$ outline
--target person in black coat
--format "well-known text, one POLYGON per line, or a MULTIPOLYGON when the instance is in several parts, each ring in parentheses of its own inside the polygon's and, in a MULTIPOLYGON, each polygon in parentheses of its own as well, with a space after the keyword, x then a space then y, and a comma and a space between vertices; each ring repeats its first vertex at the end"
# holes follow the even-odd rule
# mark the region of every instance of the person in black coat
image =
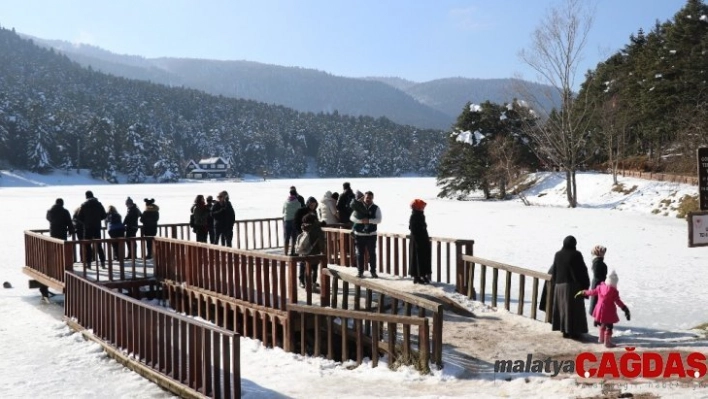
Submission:
POLYGON ((414 284, 429 284, 432 272, 431 259, 431 247, 430 238, 428 233, 424 210, 427 204, 423 200, 415 199, 411 204, 412 213, 409 220, 409 227, 411 239, 410 252, 410 273, 413 277, 414 284))
MULTIPOLYGON (((596 245, 591 251, 591 253, 594 257, 592 263, 593 276, 590 289, 594 289, 607 278, 608 268, 604 261, 604 258, 607 248, 601 245, 596 245)), ((593 316, 593 311, 597 303, 598 297, 593 295, 590 299, 589 310, 589 315, 593 316)), ((601 323, 594 321, 594 326, 598 327, 601 323)))
POLYGON ((338 214, 338 218, 340 222, 346 225, 351 225, 350 217, 352 212, 350 205, 351 201, 356 198, 351 188, 349 182, 345 182, 343 185, 343 192, 339 196, 336 207, 338 214))
POLYGON ((206 201, 207 208, 208 212, 207 220, 208 238, 208 242, 211 244, 216 244, 216 237, 214 227, 214 219, 211 213, 213 207, 214 201, 212 196, 207 196, 206 201))
POLYGON ((229 199, 229 195, 226 191, 222 191, 217 195, 217 200, 212 207, 211 214, 214 220, 215 244, 221 243, 222 246, 232 247, 233 231, 235 220, 235 211, 229 199))
MULTIPOLYGON (((72 223, 73 223, 76 240, 79 241, 84 239, 84 229, 83 224, 78 218, 79 213, 81 208, 79 207, 74 210, 72 217, 72 223)), ((83 256, 81 248, 79 248, 78 254, 75 254, 75 262, 83 262, 83 256)))
MULTIPOLYGON (((83 238, 86 240, 102 238, 101 234, 102 222, 106 219, 107 215, 106 211, 103 205, 94 196, 91 190, 85 192, 86 201, 82 204, 78 214, 78 218, 84 226, 84 234, 83 238)), ((103 267, 105 267, 105 253, 102 245, 98 245, 98 256, 103 267)), ((89 244, 86 251, 87 255, 87 259, 90 263, 93 259, 92 246, 89 244)))
POLYGON ((294 191, 297 198, 297 199, 301 205, 301 207, 305 207, 306 205, 306 203, 303 196, 298 193, 296 188, 295 186, 291 186, 290 189, 290 191, 294 191))
POLYGON ((64 202, 62 198, 58 198, 53 206, 46 212, 46 218, 50 224, 50 236, 54 238, 65 240, 67 239, 67 235, 73 235, 75 231, 71 215, 68 210, 64 208, 64 202))
POLYGON ((157 235, 159 216, 159 206, 155 204, 155 200, 146 198, 144 200, 146 206, 140 218, 142 225, 142 236, 146 237, 146 259, 152 259, 153 255, 152 249, 153 241, 152 237, 157 235))
POLYGON ((574 296, 579 291, 588 289, 590 285, 587 267, 581 253, 576 250, 577 240, 572 236, 568 236, 564 239, 562 249, 555 254, 554 261, 550 271, 554 289, 553 297, 552 330, 562 332, 564 338, 578 339, 583 334, 588 332, 587 320, 585 310, 584 298, 574 296))
MULTIPOLYGON (((125 238, 135 238, 139 229, 139 221, 142 215, 141 211, 140 211, 137 206, 129 196, 126 200, 125 204, 127 208, 126 215, 123 221, 125 228, 125 238)), ((136 249, 136 244, 134 240, 132 241, 128 240, 127 245, 128 248, 126 256, 128 258, 132 258, 137 256, 135 249, 136 249)))

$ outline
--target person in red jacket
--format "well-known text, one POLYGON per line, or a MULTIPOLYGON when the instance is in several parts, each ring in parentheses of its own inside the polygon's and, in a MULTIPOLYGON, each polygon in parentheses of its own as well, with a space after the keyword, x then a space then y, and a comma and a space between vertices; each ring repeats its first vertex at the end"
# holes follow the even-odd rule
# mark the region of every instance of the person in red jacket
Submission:
POLYGON ((597 296, 598 300, 593 312, 593 316, 596 322, 600 324, 598 343, 604 343, 607 348, 615 347, 611 339, 612 335, 613 325, 619 321, 617 310, 617 305, 621 308, 625 314, 626 319, 630 321, 630 312, 627 306, 622 302, 617 288, 618 278, 616 273, 612 271, 604 282, 600 283, 595 289, 583 290, 579 291, 576 295, 597 296))

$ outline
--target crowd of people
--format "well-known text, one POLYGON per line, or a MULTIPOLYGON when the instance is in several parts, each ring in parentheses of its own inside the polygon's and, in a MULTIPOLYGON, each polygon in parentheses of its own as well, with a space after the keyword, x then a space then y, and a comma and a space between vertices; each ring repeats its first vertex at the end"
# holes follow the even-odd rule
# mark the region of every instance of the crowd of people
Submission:
MULTIPOLYGON (((362 279, 367 266, 371 278, 377 278, 377 228, 382 220, 382 209, 374 203, 374 192, 353 191, 349 182, 344 182, 342 193, 326 191, 319 202, 312 195, 305 200, 292 185, 282 207, 285 255, 296 256, 318 255, 326 252, 326 242, 322 226, 339 226, 350 229, 354 239, 357 276, 362 279)), ((613 325, 618 322, 617 307, 621 309, 629 321, 630 311, 620 298, 617 287, 618 277, 615 271, 609 272, 604 260, 607 248, 601 245, 593 246, 592 281, 582 255, 576 248, 578 240, 568 235, 556 255, 550 269, 553 304, 551 310, 552 330, 562 332, 564 338, 580 339, 588 330, 584 298, 591 297, 589 312, 599 333, 599 341, 612 348, 613 325)), ((115 206, 110 205, 107 211, 91 190, 85 192, 85 201, 71 214, 64 207, 64 200, 59 197, 47 212, 51 237, 64 240, 73 235, 79 240, 100 239, 103 223, 110 238, 134 238, 140 229, 142 237, 147 237, 145 259, 152 259, 152 238, 158 234, 159 208, 154 199, 144 198, 145 207, 141 211, 130 196, 125 200, 126 214, 124 219, 115 206)), ((210 196, 197 195, 191 208, 190 225, 198 242, 232 247, 235 212, 226 191, 221 191, 215 200, 210 196)), ((431 245, 424 212, 427 203, 419 198, 411 201, 410 232, 410 273, 414 284, 428 284, 431 280, 431 245)), ((90 267, 97 257, 104 269, 106 257, 102 246, 97 246, 95 255, 91 244, 82 249, 82 257, 90 267)), ((136 257, 135 241, 129 241, 125 255, 118 242, 111 243, 114 260, 136 257)), ((305 287, 305 262, 299 262, 299 278, 300 287, 305 287)), ((317 288, 317 265, 311 265, 312 285, 317 288)), ((545 311, 546 293, 545 286, 539 308, 545 311)), ((46 286, 41 294, 46 297, 46 286)))
MULTIPOLYGON (((110 238, 117 238, 121 237, 132 238, 136 237, 140 229, 142 236, 147 237, 145 259, 153 258, 152 237, 157 235, 159 216, 159 207, 153 199, 144 198, 145 206, 141 212, 131 197, 125 200, 126 214, 124 219, 114 205, 108 205, 108 211, 89 189, 85 194, 85 201, 71 214, 64 206, 64 200, 60 198, 56 199, 55 203, 47 212, 46 217, 50 225, 50 237, 65 240, 74 235, 77 240, 102 239, 101 230, 104 225, 110 238)), ((102 246, 97 246, 95 255, 91 244, 87 244, 81 251, 81 256, 79 260, 85 260, 88 268, 92 268, 92 263, 98 259, 102 268, 105 268, 106 255, 102 246)), ((130 241, 125 252, 117 242, 112 243, 113 260, 136 257, 135 242, 130 241)))
MULTIPOLYGON (((382 220, 382 210, 374 202, 374 192, 353 191, 349 182, 344 182, 341 193, 326 191, 320 201, 311 196, 305 200, 292 185, 282 208, 284 239, 284 254, 305 256, 326 253, 326 243, 322 226, 339 226, 351 229, 354 241, 358 277, 363 278, 367 267, 371 278, 378 278, 376 249, 377 243, 377 228, 382 220)), ((108 205, 108 211, 90 190, 85 192, 86 200, 71 214, 64 207, 64 200, 59 197, 47 212, 51 237, 65 240, 74 234, 77 240, 100 239, 102 226, 105 226, 108 236, 112 238, 134 238, 140 230, 141 236, 146 237, 145 258, 150 259, 154 256, 152 239, 158 233, 159 207, 152 198, 144 198, 145 207, 141 211, 130 196, 125 201, 125 218, 115 205, 108 205)), ((191 207, 189 223, 199 242, 232 247, 235 212, 227 191, 221 191, 214 200, 212 196, 197 195, 191 207)), ((428 284, 431 278, 431 250, 424 212, 426 202, 416 199, 411 204, 412 212, 409 223, 411 234, 411 275, 415 284, 428 284)), ((97 259, 105 269, 106 254, 102 246, 97 246, 95 255, 93 246, 87 244, 81 252, 89 268, 97 259)), ((118 242, 110 243, 114 260, 137 257, 136 244, 132 239, 124 249, 118 242)), ((305 283, 305 265, 303 261, 299 266, 299 280, 302 287, 305 283)), ((317 270, 313 270, 312 275, 316 283, 317 270)))

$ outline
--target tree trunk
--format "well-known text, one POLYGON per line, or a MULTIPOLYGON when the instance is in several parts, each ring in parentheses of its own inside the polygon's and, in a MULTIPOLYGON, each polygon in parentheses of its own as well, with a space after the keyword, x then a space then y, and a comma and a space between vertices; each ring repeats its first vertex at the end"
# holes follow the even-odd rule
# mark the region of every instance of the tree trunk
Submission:
POLYGON ((572 189, 570 207, 572 208, 576 208, 578 203, 577 196, 577 188, 576 171, 572 170, 570 173, 572 183, 571 184, 572 189))
POLYGON ((569 204, 569 207, 573 207, 572 185, 571 177, 571 173, 570 169, 566 169, 565 171, 566 175, 566 194, 567 200, 569 204))

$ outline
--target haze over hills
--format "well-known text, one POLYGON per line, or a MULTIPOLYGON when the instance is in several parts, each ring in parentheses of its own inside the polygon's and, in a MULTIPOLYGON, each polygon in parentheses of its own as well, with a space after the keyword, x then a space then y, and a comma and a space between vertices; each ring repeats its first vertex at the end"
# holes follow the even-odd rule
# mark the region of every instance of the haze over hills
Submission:
MULTIPOLYGON (((55 48, 83 66, 114 75, 131 79, 145 80, 171 86, 181 86, 201 90, 211 94, 247 99, 289 107, 302 112, 327 113, 337 112, 345 115, 360 116, 385 117, 397 123, 419 127, 448 130, 454 123, 467 101, 479 103, 488 100, 499 103, 509 102, 516 97, 513 93, 513 79, 483 79, 449 78, 420 83, 394 77, 349 78, 337 76, 318 70, 265 64, 248 61, 225 61, 179 58, 144 58, 139 56, 121 55, 90 45, 75 45, 65 41, 51 40, 31 37, 35 43, 55 48)), ((548 86, 534 85, 534 89, 542 90, 548 86)))

